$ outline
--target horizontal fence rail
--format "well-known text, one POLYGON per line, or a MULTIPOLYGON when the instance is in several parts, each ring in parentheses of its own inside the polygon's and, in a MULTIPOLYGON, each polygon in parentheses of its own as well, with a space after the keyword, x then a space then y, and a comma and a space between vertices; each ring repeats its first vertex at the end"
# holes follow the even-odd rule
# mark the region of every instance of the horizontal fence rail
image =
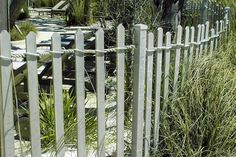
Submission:
MULTIPOLYGON (((38 86, 37 69, 38 59, 43 55, 49 55, 52 62, 53 80, 53 89, 55 117, 56 142, 55 151, 57 157, 64 157, 66 152, 64 118, 62 89, 63 83, 63 75, 62 70, 64 65, 63 60, 63 55, 67 53, 74 54, 75 58, 76 101, 77 113, 76 111, 77 131, 77 157, 83 157, 87 156, 88 146, 86 143, 86 129, 85 124, 86 120, 85 111, 85 76, 84 72, 85 54, 89 51, 95 54, 96 60, 96 77, 97 129, 97 145, 96 156, 101 157, 105 157, 107 149, 106 138, 106 99, 105 88, 106 70, 104 58, 107 53, 116 52, 116 76, 117 80, 116 115, 116 156, 122 157, 126 155, 125 148, 125 91, 125 71, 125 55, 128 49, 134 49, 134 84, 133 93, 132 116, 132 138, 129 139, 132 142, 131 153, 133 157, 149 157, 158 150, 159 141, 160 119, 160 109, 165 110, 170 96, 175 96, 181 88, 182 84, 188 75, 187 72, 196 60, 206 55, 216 53, 218 48, 226 36, 229 29, 229 22, 227 18, 212 24, 208 22, 197 26, 197 28, 188 26, 184 28, 179 25, 176 34, 172 34, 168 32, 164 34, 162 28, 158 28, 156 35, 148 31, 148 26, 141 24, 135 25, 134 33, 135 45, 129 46, 125 46, 125 29, 121 24, 117 28, 117 47, 109 50, 104 49, 104 31, 100 28, 96 33, 96 46, 95 50, 84 50, 84 37, 83 32, 79 29, 75 35, 75 48, 67 52, 61 49, 61 39, 59 34, 54 33, 52 37, 52 50, 44 53, 38 53, 36 47, 36 34, 30 33, 26 39, 26 57, 28 84, 29 110, 30 119, 31 155, 35 157, 41 156, 42 152, 41 144, 40 125, 39 94, 38 86), (174 77, 170 79, 171 65, 173 61, 173 67, 174 77), (174 55, 174 60, 172 61, 171 55, 174 55), (157 37, 156 44, 154 42, 157 37)), ((13 93, 14 81, 12 64, 15 58, 11 56, 10 41, 10 34, 3 30, 0 35, 0 95, 1 101, 0 106, 1 152, 1 156, 14 157, 14 135, 13 110, 14 104, 13 93)))

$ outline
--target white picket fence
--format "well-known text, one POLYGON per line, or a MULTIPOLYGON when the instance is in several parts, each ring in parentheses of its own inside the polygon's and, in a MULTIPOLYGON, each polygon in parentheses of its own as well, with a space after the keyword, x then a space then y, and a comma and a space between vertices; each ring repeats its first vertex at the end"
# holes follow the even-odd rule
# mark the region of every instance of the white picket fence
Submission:
MULTIPOLYGON (((170 89, 170 57, 171 53, 175 52, 175 59, 173 89, 173 93, 176 94, 181 86, 181 82, 186 79, 186 68, 190 68, 193 62, 204 55, 216 53, 223 37, 227 36, 228 24, 228 19, 216 23, 214 28, 210 30, 209 23, 198 25, 197 30, 193 27, 187 27, 183 30, 182 26, 178 26, 176 41, 174 45, 172 39, 172 35, 169 31, 164 35, 162 27, 158 29, 157 36, 152 33, 147 33, 148 27, 142 24, 135 25, 134 66, 133 110, 132 125, 132 157, 136 157, 149 156, 151 146, 157 149, 159 141, 160 108, 161 104, 165 108, 165 104, 160 103, 162 94, 164 99, 164 103, 168 100, 170 89), (151 134, 151 122, 154 118, 154 135, 151 134), (164 93, 161 92, 162 84, 162 78, 164 78, 164 93), (154 44, 155 35, 157 38, 157 44, 154 44), (183 52, 183 63, 181 63, 181 55, 183 52), (151 97, 155 89, 155 98, 151 97), (152 85, 155 80, 155 87, 152 85), (154 63, 154 53, 156 58, 154 63), (180 79, 180 69, 182 74, 180 79), (153 109, 155 114, 151 114, 153 109), (153 74, 155 69, 155 78, 153 74), (183 64, 183 68, 179 67, 183 64)), ((11 53, 10 36, 7 31, 2 31, 0 35, 0 115, 1 143, 1 155, 5 157, 14 157, 14 134, 13 109, 13 88, 14 84, 11 53)), ((40 157, 42 153, 41 151, 40 130, 39 98, 37 68, 37 61, 41 54, 37 53, 36 44, 36 34, 30 33, 26 39, 26 51, 28 83, 28 88, 30 112, 31 144, 31 155, 34 157, 40 157)), ((77 119, 78 124, 77 135, 77 157, 86 157, 85 110, 84 60, 84 37, 80 28, 75 35, 75 43, 76 47, 73 51, 75 58, 76 75, 77 119)), ((63 111, 62 88, 62 56, 64 52, 61 47, 61 39, 59 34, 54 33, 52 37, 52 49, 51 53, 53 66, 53 83, 55 110, 56 136, 57 149, 56 156, 63 157, 65 153, 64 138, 64 124, 63 111)), ((105 157, 105 146, 104 142, 106 137, 105 114, 105 73, 104 54, 108 53, 104 48, 104 31, 101 29, 96 32, 96 70, 97 118, 98 128, 97 132, 98 136, 97 141, 97 157, 105 157)), ((125 55, 127 47, 125 44, 125 28, 120 24, 117 29, 117 46, 115 50, 117 57, 117 103, 116 126, 117 134, 116 149, 117 157, 124 157, 124 98, 125 78, 125 55)))

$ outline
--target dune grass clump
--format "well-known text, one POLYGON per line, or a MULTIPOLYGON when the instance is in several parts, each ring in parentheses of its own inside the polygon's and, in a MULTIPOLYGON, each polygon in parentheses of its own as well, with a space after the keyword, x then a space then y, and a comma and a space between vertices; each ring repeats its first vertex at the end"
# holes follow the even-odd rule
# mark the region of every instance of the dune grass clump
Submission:
POLYGON ((235 34, 232 34, 229 38, 228 42, 224 41, 225 45, 222 45, 219 51, 212 55, 207 56, 197 60, 193 66, 188 79, 183 84, 183 86, 177 97, 171 99, 167 104, 167 110, 161 113, 160 141, 159 152, 158 156, 197 156, 215 157, 222 156, 236 156, 236 43, 235 34))
POLYGON ((10 33, 11 35, 11 40, 15 41, 20 40, 21 40, 25 39, 29 32, 33 32, 37 33, 37 28, 30 22, 23 22, 25 23, 21 23, 19 26, 19 28, 21 32, 20 32, 15 28, 17 27, 13 27, 13 28, 10 33))

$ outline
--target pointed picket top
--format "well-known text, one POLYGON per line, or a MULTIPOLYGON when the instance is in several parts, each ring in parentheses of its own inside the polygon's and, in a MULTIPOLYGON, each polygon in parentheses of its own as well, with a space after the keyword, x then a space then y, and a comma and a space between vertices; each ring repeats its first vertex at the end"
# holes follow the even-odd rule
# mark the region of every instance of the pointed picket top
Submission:
POLYGON ((83 50, 84 50, 84 34, 80 28, 79 28, 75 34, 75 45, 76 49, 83 50))
POLYGON ((177 44, 181 44, 182 36, 183 29, 181 25, 178 25, 177 32, 177 44))
POLYGON ((205 25, 203 23, 201 26, 201 41, 203 41, 205 37, 205 25))
POLYGON ((0 39, 1 45, 0 43, 1 47, 1 51, 0 52, 2 56, 7 57, 11 57, 11 54, 9 53, 11 48, 10 41, 11 41, 10 36, 10 34, 5 30, 4 29, 1 33, 1 41, 0 39))
POLYGON ((26 46, 27 52, 32 53, 36 53, 36 34, 34 32, 30 32, 26 37, 26 46))
POLYGON ((158 30, 158 39, 157 43, 158 47, 162 47, 163 43, 163 28, 159 27, 158 30))
POLYGON ((96 33, 96 50, 102 50, 103 52, 104 48, 104 32, 102 28, 100 28, 96 33))
POLYGON ((119 24, 117 28, 117 45, 118 47, 123 48, 125 45, 125 29, 123 25, 121 24, 119 24))
POLYGON ((192 26, 191 29, 191 41, 190 39, 191 43, 194 42, 195 31, 195 27, 192 26))
POLYGON ((148 26, 143 24, 137 24, 133 27, 136 29, 144 30, 144 31, 148 29, 148 26))
POLYGON ((209 37, 209 21, 207 21, 205 25, 206 25, 205 30, 205 39, 207 40, 209 37))
POLYGON ((152 50, 150 51, 154 50, 154 42, 153 44, 154 40, 154 35, 151 31, 148 35, 148 50, 152 50))
POLYGON ((188 45, 189 45, 190 29, 188 25, 186 28, 185 26, 185 46, 188 45))
POLYGON ((198 27, 197 38, 197 43, 200 43, 201 39, 201 25, 199 23, 198 27))
POLYGON ((52 50, 55 51, 61 51, 61 38, 60 34, 57 33, 53 33, 53 34, 51 38, 52 42, 52 50))
POLYGON ((168 32, 166 34, 166 46, 169 47, 171 46, 171 34, 172 33, 168 32))

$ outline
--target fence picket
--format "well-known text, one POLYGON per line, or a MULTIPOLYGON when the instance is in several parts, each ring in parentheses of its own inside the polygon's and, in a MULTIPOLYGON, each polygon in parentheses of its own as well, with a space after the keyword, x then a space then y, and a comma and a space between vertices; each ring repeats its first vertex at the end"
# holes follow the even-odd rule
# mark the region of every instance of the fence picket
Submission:
POLYGON ((177 31, 177 39, 176 43, 177 47, 176 49, 175 64, 174 78, 173 89, 173 94, 175 95, 177 93, 178 85, 179 69, 180 63, 181 49, 182 33, 183 30, 181 29, 183 29, 182 26, 179 25, 177 31))
POLYGON ((198 59, 199 55, 200 48, 201 40, 201 29, 202 31, 201 26, 199 23, 198 27, 197 40, 196 44, 197 43, 196 49, 195 60, 198 59))
POLYGON ((200 46, 200 50, 199 57, 202 57, 203 55, 204 39, 205 37, 205 26, 203 23, 201 26, 201 37, 200 46))
POLYGON ((144 105, 144 93, 145 89, 144 85, 145 83, 145 73, 146 53, 146 46, 147 30, 147 26, 142 24, 138 24, 134 26, 135 30, 135 47, 136 47, 134 55, 134 82, 134 86, 133 91, 134 89, 133 98, 133 116, 132 121, 133 119, 132 126, 132 157, 142 157, 143 147, 143 125, 144 119, 143 121, 144 105))
MULTIPOLYGON (((156 78, 155 83, 155 107, 154 112, 155 116, 154 121, 154 147, 157 151, 159 140, 159 131, 160 113, 160 105, 161 91, 161 87, 162 69, 162 54, 163 50, 161 49, 157 49, 156 51, 157 55, 156 62, 156 78)), ((161 48, 162 46, 163 48, 163 30, 162 28, 158 28, 158 34, 157 47, 161 48)))
POLYGON ((214 46, 215 35, 215 31, 212 27, 211 31, 211 35, 210 46, 210 54, 213 54, 214 46))
POLYGON ((59 34, 58 33, 54 33, 52 36, 52 46, 53 60, 52 58, 53 66, 53 83, 54 101, 55 113, 56 133, 56 151, 57 157, 64 157, 65 153, 64 142, 64 120, 63 103, 62 84, 62 59, 61 52, 62 54, 61 45, 61 39, 59 34))
POLYGON ((188 62, 188 58, 189 44, 189 40, 190 34, 189 36, 190 31, 188 25, 185 29, 185 39, 184 48, 185 46, 184 51, 184 57, 183 61, 182 74, 182 79, 181 83, 182 81, 181 87, 182 87, 186 77, 186 71, 188 62))
POLYGON ((6 31, 2 31, 0 35, 0 64, 1 62, 0 76, 1 80, 0 85, 0 111, 1 131, 0 129, 1 139, 1 155, 4 157, 13 157, 15 156, 14 149, 14 132, 13 111, 13 103, 12 78, 12 60, 10 59, 11 55, 10 34, 6 31))
POLYGON ((205 29, 205 45, 204 50, 205 52, 203 53, 207 54, 208 50, 209 34, 209 22, 207 21, 205 25, 206 26, 205 29))
POLYGON ((153 72, 153 54, 155 50, 154 49, 154 37, 153 33, 149 33, 148 36, 148 41, 147 58, 146 64, 147 68, 146 73, 146 98, 145 121, 145 138, 144 155, 145 157, 149 157, 150 155, 150 148, 151 126, 151 121, 152 103, 152 90, 153 72))
POLYGON ((168 99, 169 95, 169 78, 170 62, 170 56, 171 40, 171 34, 172 33, 168 32, 166 34, 166 43, 165 58, 165 67, 164 82, 164 105, 163 110, 167 109, 166 108, 166 103, 168 99))
POLYGON ((220 31, 219 36, 220 34, 219 41, 220 39, 219 43, 221 46, 223 38, 224 28, 223 29, 224 25, 224 21, 222 20, 220 20, 220 31))
POLYGON ((75 67, 76 71, 75 75, 76 79, 76 94, 77 114, 77 156, 80 157, 85 157, 86 155, 86 148, 85 135, 86 137, 85 128, 85 86, 84 81, 85 83, 84 70, 84 37, 83 33, 81 29, 78 29, 75 35, 75 45, 76 49, 75 54, 75 67))
POLYGON ((116 156, 124 157, 124 83, 125 77, 124 79, 125 66, 124 68, 125 62, 125 29, 121 23, 117 28, 117 47, 119 48, 117 51, 117 113, 116 117, 117 129, 117 142, 116 146, 117 154, 116 156))
POLYGON ((101 29, 99 29, 96 33, 96 86, 97 102, 97 106, 98 126, 98 133, 97 150, 97 156, 100 157, 105 157, 105 73, 104 54, 104 31, 101 29))
POLYGON ((195 33, 195 28, 193 27, 191 27, 191 35, 190 39, 191 37, 190 42, 190 47, 189 62, 189 68, 191 68, 193 62, 193 58, 194 44, 193 45, 194 41, 195 33))
POLYGON ((215 39, 215 46, 214 50, 216 51, 218 48, 219 34, 219 21, 216 21, 216 35, 217 37, 215 39))
POLYGON ((37 55, 36 44, 36 35, 37 34, 30 32, 26 38, 26 42, 27 56, 27 68, 28 72, 27 76, 28 80, 28 92, 29 98, 30 118, 30 122, 31 142, 31 151, 32 157, 37 157, 41 156, 41 150, 40 131, 40 123, 39 104, 38 78, 37 71, 37 56, 34 55, 37 55))

